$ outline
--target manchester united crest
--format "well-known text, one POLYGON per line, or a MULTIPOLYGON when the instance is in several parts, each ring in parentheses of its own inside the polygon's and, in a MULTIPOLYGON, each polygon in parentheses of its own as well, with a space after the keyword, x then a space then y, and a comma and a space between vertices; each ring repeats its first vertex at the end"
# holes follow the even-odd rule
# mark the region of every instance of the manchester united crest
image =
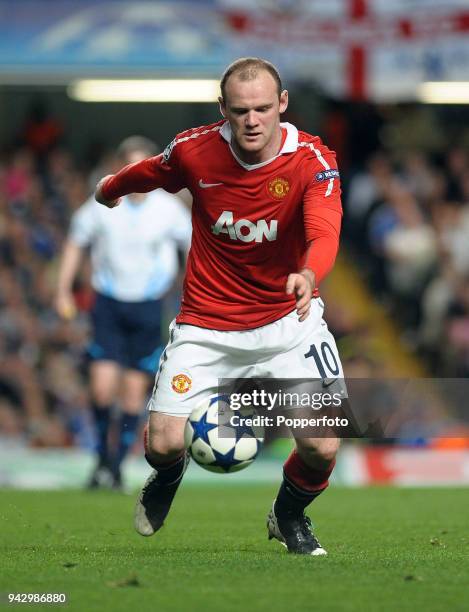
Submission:
POLYGON ((185 374, 181 373, 176 375, 172 379, 171 384, 173 391, 180 394, 185 393, 190 389, 192 385, 192 381, 190 377, 185 374))
POLYGON ((277 199, 281 199, 285 197, 288 193, 290 189, 290 185, 287 179, 280 177, 276 177, 268 183, 268 191, 273 197, 277 199))

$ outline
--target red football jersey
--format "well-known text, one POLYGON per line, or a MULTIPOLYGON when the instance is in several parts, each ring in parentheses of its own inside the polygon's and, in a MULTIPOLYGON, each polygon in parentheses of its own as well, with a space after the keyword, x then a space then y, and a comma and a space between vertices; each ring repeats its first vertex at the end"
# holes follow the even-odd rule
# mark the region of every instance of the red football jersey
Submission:
POLYGON ((227 120, 189 130, 178 135, 161 155, 128 166, 104 183, 103 195, 110 200, 131 192, 144 192, 159 187, 173 193, 187 187, 193 195, 192 218, 193 232, 185 279, 181 311, 176 321, 218 330, 243 330, 265 325, 282 317, 295 308, 295 297, 284 293, 287 276, 307 265, 316 273, 316 285, 332 267, 337 252, 341 217, 340 186, 335 154, 324 146, 319 138, 300 131, 290 124, 282 124, 283 142, 277 157, 262 163, 249 166, 237 157, 231 147, 231 130, 227 120))

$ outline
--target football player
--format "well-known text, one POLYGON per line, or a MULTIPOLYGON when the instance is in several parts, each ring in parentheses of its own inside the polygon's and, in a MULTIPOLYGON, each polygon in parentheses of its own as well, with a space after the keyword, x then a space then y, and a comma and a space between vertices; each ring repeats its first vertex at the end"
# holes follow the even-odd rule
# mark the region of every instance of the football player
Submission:
MULTIPOLYGON (((135 440, 140 416, 147 398, 148 389, 162 351, 161 340, 161 300, 174 283, 178 270, 178 249, 187 251, 190 243, 191 229, 189 212, 180 199, 160 189, 148 194, 130 194, 123 198, 122 205, 114 213, 98 204, 93 196, 73 214, 68 238, 64 247, 59 270, 55 301, 56 308, 60 316, 67 318, 74 316, 75 308, 72 286, 87 247, 91 249, 92 284, 96 294, 92 314, 93 338, 89 347, 91 400, 97 437, 96 464, 89 480, 89 489, 104 486, 121 487, 121 464, 135 440), (111 448, 110 428, 112 407, 118 402, 120 406, 117 447, 111 448)), ((133 136, 123 141, 117 152, 122 164, 139 161, 156 153, 155 144, 143 137, 133 136)))
MULTIPOLYGON (((187 465, 183 434, 186 418, 200 399, 217 392, 218 378, 318 378, 343 376, 335 341, 322 317, 323 307, 317 287, 333 266, 338 248, 342 212, 339 177, 335 156, 319 139, 279 119, 288 106, 288 92, 283 87, 276 67, 259 58, 241 58, 230 65, 222 76, 219 104, 223 119, 215 124, 194 128, 178 134, 162 154, 131 165, 99 181, 95 198, 110 209, 118 205, 121 197, 130 192, 148 192, 160 186, 173 193, 187 187, 193 195, 192 221, 193 237, 187 267, 181 311, 170 327, 170 338, 162 356, 149 408, 150 412, 146 441, 146 459, 154 469, 142 490, 136 506, 135 526, 140 535, 151 536, 162 526, 187 465), (327 364, 321 362, 320 348, 327 350, 327 364)), ((269 537, 278 539, 293 553, 312 555, 325 554, 303 510, 326 489, 340 441, 335 437, 297 438, 295 448, 285 463, 282 483, 267 519, 269 537)))

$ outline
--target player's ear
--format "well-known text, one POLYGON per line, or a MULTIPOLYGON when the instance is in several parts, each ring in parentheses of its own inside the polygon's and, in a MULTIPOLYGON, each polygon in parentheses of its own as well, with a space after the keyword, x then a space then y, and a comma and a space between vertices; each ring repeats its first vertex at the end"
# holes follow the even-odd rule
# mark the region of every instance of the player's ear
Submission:
POLYGON ((283 114, 286 110, 288 106, 288 92, 287 90, 283 90, 280 95, 279 104, 279 112, 283 114))
POLYGON ((222 96, 218 97, 218 100, 220 112, 225 119, 226 117, 226 109, 224 101, 222 97, 220 97, 222 96))

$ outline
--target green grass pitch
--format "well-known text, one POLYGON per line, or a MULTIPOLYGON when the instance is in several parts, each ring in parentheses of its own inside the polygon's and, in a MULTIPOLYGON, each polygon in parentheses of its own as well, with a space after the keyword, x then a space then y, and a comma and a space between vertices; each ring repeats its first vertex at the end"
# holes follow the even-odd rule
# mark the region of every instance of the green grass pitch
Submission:
MULTIPOLYGON (((332 488, 310 507, 317 534, 329 555, 323 558, 290 556, 277 541, 267 541, 265 517, 276 489, 266 485, 199 486, 189 483, 180 491, 164 529, 152 538, 142 538, 133 532, 132 521, 134 497, 110 492, 91 493, 76 491, 42 492, 0 491, 0 545, 2 549, 0 577, 1 609, 14 607, 6 603, 6 592, 67 593, 67 606, 52 606, 68 610, 192 612, 238 611, 377 611, 406 610, 447 611, 467 610, 469 557, 468 489, 332 488)), ((52 605, 30 604, 27 609, 50 609, 52 605)))

